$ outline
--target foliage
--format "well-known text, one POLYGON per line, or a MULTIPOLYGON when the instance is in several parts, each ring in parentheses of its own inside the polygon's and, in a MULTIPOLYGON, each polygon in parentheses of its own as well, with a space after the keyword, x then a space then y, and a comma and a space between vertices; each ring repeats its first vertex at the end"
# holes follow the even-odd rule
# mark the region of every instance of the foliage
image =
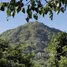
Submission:
POLYGON ((53 11, 57 13, 57 14, 61 12, 65 13, 63 12, 66 11, 67 5, 67 0, 48 0, 50 1, 46 0, 17 0, 19 1, 15 0, 10 0, 10 2, 5 3, 7 2, 1 2, 0 5, 1 8, 0 9, 2 11, 6 10, 7 15, 9 16, 13 16, 13 17, 21 11, 21 12, 25 14, 26 12, 27 14, 27 18, 26 19, 28 23, 29 19, 32 19, 30 18, 34 17, 34 19, 38 20, 38 15, 42 15, 43 17, 49 13, 49 17, 50 17, 52 21, 53 17, 53 11), (5 9, 6 8, 8 9, 5 9))
POLYGON ((33 66, 36 67, 38 66, 39 67, 45 66, 46 67, 47 62, 46 64, 45 61, 46 60, 48 59, 48 54, 46 50, 45 50, 48 46, 49 43, 53 36, 54 35, 59 32, 62 32, 58 30, 53 28, 50 28, 42 23, 36 22, 30 22, 32 23, 28 23, 22 26, 20 26, 17 28, 10 30, 9 30, 5 32, 0 35, 0 38, 6 40, 6 38, 8 42, 8 39, 10 43, 9 43, 11 47, 12 45, 12 49, 8 51, 10 52, 7 54, 11 54, 8 56, 12 56, 14 52, 18 53, 18 49, 21 50, 22 50, 23 55, 22 53, 23 57, 25 56, 25 57, 28 56, 30 56, 28 58, 34 57, 33 60, 35 65, 33 66), (40 54, 41 56, 41 53, 40 52, 44 53, 42 54, 44 55, 39 57, 39 52, 40 54), (34 56, 35 54, 35 58, 34 56))
POLYGON ((52 40, 49 46, 50 55, 49 64, 48 63, 49 67, 66 67, 67 65, 67 33, 61 32, 63 33, 58 33, 52 40))
POLYGON ((49 42, 50 42, 51 39, 53 35, 54 35, 59 32, 60 32, 60 31, 56 29, 50 28, 42 23, 37 22, 33 23, 35 22, 31 23, 29 23, 25 25, 21 26, 20 26, 17 28, 10 30, 7 31, 0 35, 0 39, 1 38, 6 40, 7 37, 7 41, 8 39, 11 45, 13 44, 13 46, 16 44, 24 45, 22 46, 28 45, 28 49, 27 47, 26 49, 28 53, 32 51, 35 52, 39 53, 37 52, 42 51, 43 51, 43 49, 47 47, 49 42))
MULTIPOLYGON (((17 47, 14 48, 9 45, 10 44, 5 41, 6 40, 1 40, 0 38, 0 67, 29 67, 33 66, 33 63, 31 61, 32 55, 31 54, 29 55, 25 55, 22 53, 23 49, 19 49, 19 48, 17 50, 17 47), (6 45, 7 45, 7 46, 6 47, 6 45)), ((20 47, 22 46, 18 46, 20 47)))

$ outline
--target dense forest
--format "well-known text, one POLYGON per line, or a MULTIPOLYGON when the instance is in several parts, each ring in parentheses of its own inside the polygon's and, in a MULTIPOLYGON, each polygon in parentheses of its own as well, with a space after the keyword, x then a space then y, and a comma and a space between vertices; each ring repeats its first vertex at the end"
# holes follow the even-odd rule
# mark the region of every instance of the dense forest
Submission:
POLYGON ((1 34, 0 37, 0 63, 1 67, 58 67, 62 66, 60 67, 65 67, 67 61, 66 60, 66 55, 67 57, 66 51, 67 53, 66 49, 67 51, 66 45, 67 47, 66 43, 67 45, 66 40, 67 42, 67 34, 57 29, 53 28, 51 28, 47 26, 42 23, 38 22, 30 22, 24 25, 22 25, 14 29, 8 30, 1 34))
POLYGON ((7 39, 10 43, 10 45, 14 46, 18 44, 25 46, 25 45, 29 47, 26 49, 26 53, 35 52, 37 54, 40 52, 44 52, 44 47, 45 49, 48 45, 53 36, 59 32, 60 32, 62 31, 52 28, 50 28, 42 23, 36 22, 31 22, 22 26, 20 26, 14 29, 10 30, 9 30, 5 32, 0 35, 0 38, 6 40, 7 39))

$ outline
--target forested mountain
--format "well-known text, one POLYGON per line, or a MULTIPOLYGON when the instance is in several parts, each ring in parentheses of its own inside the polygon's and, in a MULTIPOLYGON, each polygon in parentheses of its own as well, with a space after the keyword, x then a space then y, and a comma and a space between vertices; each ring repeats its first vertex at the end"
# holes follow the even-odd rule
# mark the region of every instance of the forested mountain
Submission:
POLYGON ((36 52, 43 51, 44 48, 48 46, 48 44, 52 38, 56 33, 60 32, 61 31, 53 28, 51 28, 49 27, 43 24, 44 23, 35 22, 31 23, 33 22, 30 22, 26 24, 22 26, 22 25, 14 29, 8 30, 0 35, 0 38, 4 39, 10 42, 10 44, 14 44, 12 45, 20 43, 18 44, 24 44, 22 45, 27 44, 32 46, 29 46, 29 49, 32 50, 36 50, 36 52))
POLYGON ((47 51, 47 48, 50 41, 52 39, 52 37, 59 32, 61 32, 60 30, 54 28, 51 28, 47 26, 42 23, 39 22, 30 22, 24 25, 22 25, 14 29, 8 30, 1 34, 0 37, 1 39, 9 41, 9 43, 12 46, 16 47, 17 46, 18 49, 20 45, 21 48, 20 49, 23 47, 23 48, 26 48, 24 49, 23 53, 25 53, 26 55, 31 53, 35 54, 35 56, 34 58, 33 61, 36 65, 40 65, 38 67, 42 67, 44 65, 45 66, 45 64, 48 64, 45 62, 49 58, 48 51, 47 51), (21 47, 22 44, 22 47, 21 47), (19 46, 18 45, 19 45, 19 46))

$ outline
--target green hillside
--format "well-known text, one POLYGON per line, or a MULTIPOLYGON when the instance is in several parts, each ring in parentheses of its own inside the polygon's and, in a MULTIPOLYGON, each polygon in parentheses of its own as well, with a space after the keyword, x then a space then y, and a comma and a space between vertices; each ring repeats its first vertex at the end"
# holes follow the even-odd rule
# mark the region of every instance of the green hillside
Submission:
POLYGON ((60 32, 62 31, 52 28, 51 28, 47 26, 42 23, 36 22, 30 22, 24 25, 22 25, 14 29, 8 30, 1 34, 0 37, 2 39, 6 40, 10 42, 10 45, 15 46, 19 44, 19 45, 23 45, 23 47, 27 47, 26 48, 24 52, 27 54, 32 52, 34 54, 35 52, 35 56, 33 62, 37 63, 36 64, 37 66, 37 64, 41 66, 39 67, 42 67, 45 63, 44 64, 45 60, 47 60, 49 56, 48 57, 48 53, 46 49, 47 49, 49 43, 53 36, 59 32, 60 32))
POLYGON ((29 48, 34 48, 34 50, 38 51, 43 50, 46 46, 47 48, 48 44, 52 38, 56 33, 61 32, 59 30, 52 28, 50 28, 42 23, 36 22, 32 22, 34 23, 31 22, 29 23, 28 23, 22 26, 22 25, 14 29, 9 30, 1 34, 0 37, 1 38, 5 40, 10 41, 11 45, 12 43, 13 45, 18 43, 23 44, 27 44, 31 45, 31 44, 33 45, 29 48))

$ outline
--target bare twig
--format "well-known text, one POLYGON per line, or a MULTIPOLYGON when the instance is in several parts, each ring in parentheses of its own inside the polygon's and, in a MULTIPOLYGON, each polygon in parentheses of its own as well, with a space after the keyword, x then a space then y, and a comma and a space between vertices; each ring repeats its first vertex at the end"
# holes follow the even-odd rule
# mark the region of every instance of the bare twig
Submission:
POLYGON ((46 0, 44 1, 47 3, 50 3, 46 0))
POLYGON ((26 6, 28 6, 26 5, 30 3, 30 0, 24 5, 26 6))

